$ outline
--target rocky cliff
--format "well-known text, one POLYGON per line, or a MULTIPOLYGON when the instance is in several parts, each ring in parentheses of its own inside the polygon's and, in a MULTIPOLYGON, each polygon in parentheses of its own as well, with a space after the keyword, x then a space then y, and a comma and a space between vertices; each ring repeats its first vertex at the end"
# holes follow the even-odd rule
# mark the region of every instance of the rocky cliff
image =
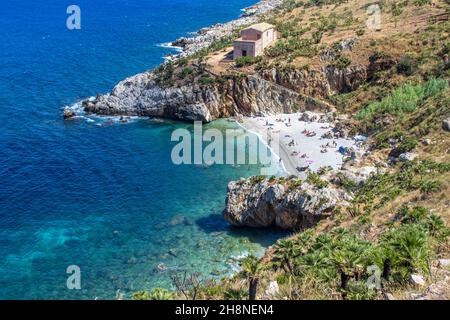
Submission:
POLYGON ((268 227, 278 227, 283 229, 296 230, 313 226, 319 221, 329 216, 336 206, 346 204, 346 200, 350 199, 348 194, 341 190, 331 187, 318 187, 304 181, 300 186, 296 185, 294 188, 292 184, 297 182, 287 181, 277 179, 273 181, 266 179, 259 181, 255 181, 255 178, 237 180, 228 184, 228 193, 224 215, 226 220, 235 226, 244 226, 257 228, 268 227))
POLYGON ((365 66, 354 66, 341 69, 333 66, 326 66, 318 70, 304 70, 300 69, 286 70, 282 70, 275 67, 261 71, 261 76, 266 80, 271 81, 307 96, 314 97, 325 98, 334 94, 346 92, 354 90, 364 83, 367 77, 367 72, 365 66))
POLYGON ((196 120, 208 122, 218 118, 242 115, 252 115, 260 113, 288 113, 303 108, 320 108, 324 111, 328 111, 331 107, 324 103, 318 103, 312 99, 288 88, 254 75, 229 79, 224 82, 216 82, 211 85, 202 85, 194 83, 189 83, 179 86, 171 86, 167 87, 158 85, 152 72, 146 72, 126 79, 119 83, 110 94, 100 95, 93 100, 84 101, 83 106, 86 112, 104 115, 127 115, 161 117, 187 121, 192 121, 196 120))
POLYGON ((290 72, 282 72, 276 69, 263 71, 259 74, 240 77, 233 77, 221 82, 217 81, 207 85, 190 82, 176 86, 162 86, 156 83, 154 73, 150 72, 142 73, 126 79, 117 84, 110 94, 96 96, 94 100, 84 101, 83 106, 86 112, 104 115, 127 115, 161 117, 187 121, 192 121, 196 120, 208 122, 218 118, 242 115, 248 116, 263 113, 273 114, 307 110, 330 111, 333 107, 320 99, 335 93, 349 91, 359 86, 365 80, 366 72, 363 67, 353 67, 341 70, 334 68, 325 68, 320 71, 304 71, 294 70, 290 72))

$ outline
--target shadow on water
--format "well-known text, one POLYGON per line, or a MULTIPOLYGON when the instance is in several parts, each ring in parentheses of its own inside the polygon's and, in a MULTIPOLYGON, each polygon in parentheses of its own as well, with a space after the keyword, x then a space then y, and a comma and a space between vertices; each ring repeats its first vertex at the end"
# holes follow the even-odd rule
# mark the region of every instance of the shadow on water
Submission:
POLYGON ((205 232, 210 234, 223 232, 232 237, 241 238, 247 238, 250 242, 259 244, 264 247, 267 247, 274 244, 279 239, 290 235, 290 232, 275 228, 258 229, 246 227, 237 227, 231 226, 228 222, 224 220, 223 215, 214 213, 204 217, 200 218, 195 221, 198 227, 205 232))

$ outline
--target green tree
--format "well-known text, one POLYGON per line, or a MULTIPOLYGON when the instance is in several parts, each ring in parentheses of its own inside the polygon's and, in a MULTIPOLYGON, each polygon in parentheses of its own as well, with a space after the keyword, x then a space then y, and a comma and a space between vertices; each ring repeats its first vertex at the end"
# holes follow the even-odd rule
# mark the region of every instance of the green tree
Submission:
POLYGON ((257 289, 259 281, 259 270, 260 268, 258 259, 255 256, 251 255, 241 260, 242 271, 245 277, 248 279, 249 283, 249 294, 248 299, 251 300, 256 300, 257 289))

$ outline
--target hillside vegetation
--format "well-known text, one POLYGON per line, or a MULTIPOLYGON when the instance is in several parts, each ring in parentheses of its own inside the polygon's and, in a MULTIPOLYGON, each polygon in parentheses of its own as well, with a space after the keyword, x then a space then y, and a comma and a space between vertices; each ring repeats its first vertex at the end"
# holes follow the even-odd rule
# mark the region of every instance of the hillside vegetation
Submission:
MULTIPOLYGON (((381 170, 360 186, 346 179, 331 182, 353 194, 353 199, 349 206, 336 208, 332 215, 311 229, 299 230, 286 239, 280 239, 261 260, 249 256, 242 263, 243 271, 230 279, 201 281, 194 277, 184 283, 184 295, 178 290, 171 292, 141 292, 135 295, 136 299, 184 298, 219 299, 247 299, 249 295, 270 299, 377 299, 450 298, 450 269, 438 263, 438 259, 449 259, 450 193, 450 134, 443 122, 450 117, 450 94, 449 90, 450 66, 450 24, 449 17, 450 3, 445 1, 410 0, 398 1, 288 0, 284 7, 263 19, 277 26, 282 37, 259 58, 226 63, 217 63, 217 56, 226 54, 232 39, 223 39, 211 48, 194 56, 162 67, 159 71, 161 83, 175 85, 181 81, 192 81, 208 86, 228 78, 258 73, 275 68, 278 72, 304 74, 306 79, 316 71, 326 68, 334 70, 365 70, 365 81, 331 94, 321 91, 308 90, 316 97, 334 105, 336 115, 346 115, 344 124, 352 133, 367 135, 370 154, 359 161, 358 165, 373 165, 381 170), (365 24, 368 18, 367 7, 377 3, 381 9, 381 30, 369 30, 365 24), (419 285, 411 281, 413 275, 420 275, 426 283, 419 285), (406 161, 398 161, 400 154, 413 155, 406 161), (266 290, 276 280, 277 290, 266 290)), ((320 181, 321 172, 314 177, 320 181)), ((290 89, 299 90, 294 84, 290 89)))

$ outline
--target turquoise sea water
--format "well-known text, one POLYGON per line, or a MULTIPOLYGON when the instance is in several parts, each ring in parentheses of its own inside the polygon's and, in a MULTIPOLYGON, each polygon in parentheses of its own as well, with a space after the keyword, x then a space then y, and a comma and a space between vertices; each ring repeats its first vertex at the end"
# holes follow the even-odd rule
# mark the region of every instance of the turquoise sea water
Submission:
MULTIPOLYGON (((206 0, 145 0, 75 1, 82 13, 82 30, 70 31, 65 27, 66 9, 73 1, 29 0, 5 0, 0 11, 0 173, 0 299, 73 299, 114 298, 117 291, 127 294, 140 289, 149 289, 159 286, 170 287, 170 275, 175 272, 200 272, 203 276, 220 277, 232 271, 233 265, 225 262, 228 258, 251 252, 260 252, 280 235, 276 232, 233 229, 221 218, 228 181, 259 173, 259 166, 174 166, 169 157, 174 144, 169 137, 175 128, 192 128, 190 124, 144 119, 125 124, 103 120, 64 122, 61 118, 62 108, 86 97, 108 91, 121 79, 156 66, 170 50, 157 46, 208 25, 238 17, 241 8, 252 4, 255 0, 232 0, 224 2, 213 2, 206 0), (66 285, 66 267, 77 264, 81 269, 81 290, 67 290, 66 285), (156 272, 154 267, 163 262, 169 270, 156 272)), ((223 130, 231 124, 223 121, 207 125, 223 130)))

